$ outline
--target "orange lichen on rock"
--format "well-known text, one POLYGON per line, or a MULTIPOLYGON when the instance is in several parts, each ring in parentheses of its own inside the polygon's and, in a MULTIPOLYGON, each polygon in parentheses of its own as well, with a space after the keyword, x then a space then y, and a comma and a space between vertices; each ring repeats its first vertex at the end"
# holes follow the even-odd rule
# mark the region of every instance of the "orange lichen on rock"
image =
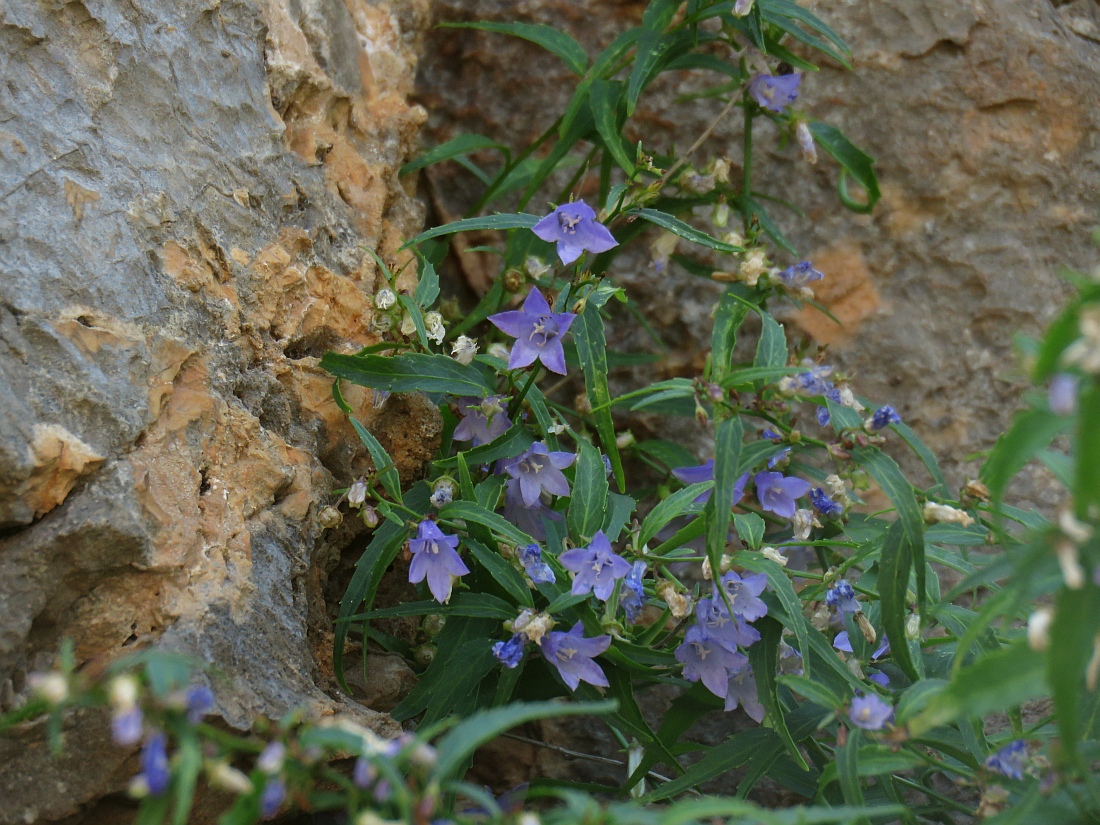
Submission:
POLYGON ((24 501, 34 512, 37 519, 64 501, 82 476, 92 471, 104 461, 104 456, 100 455, 75 435, 58 425, 35 425, 33 440, 30 446, 33 457, 33 468, 29 476, 14 490, 14 496, 24 501))
POLYGON ((840 321, 841 326, 815 308, 807 306, 798 312, 793 321, 820 344, 843 344, 853 338, 863 321, 880 309, 881 302, 866 261, 858 244, 850 240, 841 240, 825 248, 817 251, 810 256, 816 268, 825 274, 825 279, 812 283, 816 298, 840 321))

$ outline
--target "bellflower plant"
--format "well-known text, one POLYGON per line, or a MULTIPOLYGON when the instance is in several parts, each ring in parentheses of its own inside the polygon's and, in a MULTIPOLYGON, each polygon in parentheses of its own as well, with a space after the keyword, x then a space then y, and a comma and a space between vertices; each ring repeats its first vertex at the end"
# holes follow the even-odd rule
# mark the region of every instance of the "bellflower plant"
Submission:
POLYGON ((569 484, 561 470, 570 467, 576 458, 575 454, 559 451, 549 451, 543 442, 535 442, 531 447, 515 458, 505 462, 503 468, 513 479, 517 480, 521 497, 526 507, 535 507, 543 491, 552 495, 569 496, 569 484))
MULTIPOLYGON (((714 459, 709 459, 701 465, 693 467, 681 467, 672 470, 672 475, 686 485, 690 485, 706 481, 714 481, 714 459)), ((738 504, 744 496, 744 491, 750 474, 745 473, 735 482, 731 496, 731 506, 738 504)), ((694 502, 705 502, 709 500, 712 491, 708 490, 695 497, 694 502)))
POLYGON ((445 535, 433 521, 426 520, 419 523, 416 537, 409 541, 413 559, 409 569, 409 583, 418 583, 427 578, 429 589, 437 601, 445 604, 450 600, 453 578, 468 574, 470 570, 463 562, 456 551, 459 541, 458 537, 445 535))
POLYGON ((759 472, 754 477, 754 482, 761 507, 765 510, 785 518, 793 517, 797 508, 796 499, 806 494, 812 486, 804 480, 792 477, 786 477, 776 472, 759 472))
POLYGON ((728 688, 728 675, 730 670, 735 670, 745 665, 748 660, 743 654, 731 651, 715 640, 708 637, 700 625, 692 625, 685 634, 684 641, 676 650, 676 659, 683 664, 684 678, 690 681, 701 681, 712 693, 721 698, 725 698, 728 688))
POLYGON ((595 212, 584 202, 579 201, 562 205, 536 223, 532 230, 540 239, 557 245, 557 252, 563 264, 571 264, 585 251, 603 253, 619 245, 608 229, 597 221, 595 212))
POLYGON ((747 662, 729 673, 723 710, 731 711, 739 707, 751 718, 758 723, 763 721, 766 711, 759 699, 759 689, 751 667, 747 662))
POLYGON ((568 632, 552 631, 545 636, 541 644, 543 657, 556 668, 563 680, 569 688, 575 690, 581 681, 599 687, 609 687, 606 676, 600 666, 593 661, 594 657, 603 653, 610 647, 611 637, 606 635, 589 638, 584 637, 582 624, 578 622, 568 632))
POLYGON ((607 601, 617 580, 625 577, 632 569, 631 564, 613 551, 607 537, 602 531, 597 531, 588 548, 577 548, 563 553, 560 557, 561 565, 575 574, 571 591, 573 595, 581 595, 591 592, 601 601, 607 601))
POLYGON ((457 406, 463 417, 454 430, 453 437, 456 441, 472 441, 474 447, 491 442, 508 430, 512 423, 505 411, 505 397, 497 395, 481 399, 466 397, 458 399, 457 406))
POLYGON ((880 730, 892 719, 894 710, 891 704, 874 694, 870 694, 863 696, 857 696, 852 699, 849 715, 849 719, 854 726, 867 730, 880 730))
POLYGON ((510 352, 508 365, 511 370, 526 367, 538 360, 550 371, 563 375, 567 373, 562 339, 576 318, 574 313, 554 313, 538 289, 533 288, 524 302, 522 310, 507 311, 490 316, 488 320, 502 331, 516 339, 510 352))
POLYGON ((755 74, 748 84, 748 93, 761 107, 780 115, 797 99, 802 76, 798 72, 782 75, 755 74))

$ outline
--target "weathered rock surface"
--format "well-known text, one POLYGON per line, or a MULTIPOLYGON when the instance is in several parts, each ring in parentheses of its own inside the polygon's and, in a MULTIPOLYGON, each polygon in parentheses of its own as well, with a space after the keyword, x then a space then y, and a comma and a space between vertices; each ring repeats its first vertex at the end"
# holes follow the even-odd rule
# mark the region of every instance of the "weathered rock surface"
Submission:
MULTIPOLYGON (((423 209, 402 187, 395 172, 414 150, 423 110, 408 101, 427 3, 360 0, 182 0, 170 3, 0 1, 0 382, 0 706, 17 701, 30 669, 49 667, 62 637, 73 639, 79 664, 110 658, 157 640, 209 662, 227 678, 214 682, 220 714, 232 725, 304 705, 319 713, 349 711, 392 731, 392 720, 330 696, 331 627, 322 595, 326 577, 354 530, 323 536, 315 515, 339 488, 371 466, 330 396, 330 381, 315 365, 320 353, 369 344, 370 296, 379 276, 366 248, 397 264, 399 243, 422 227, 423 209)), ((101 723, 72 729, 65 764, 47 769, 39 730, 0 744, 0 822, 48 821, 72 815, 130 778, 101 723), (46 772, 57 789, 27 781, 46 772)), ((348 395, 367 424, 383 432, 404 477, 414 478, 440 429, 437 412, 399 397, 378 412, 366 390, 348 395)))
MULTIPOLYGON (((876 159, 884 197, 872 216, 857 216, 840 208, 835 196, 836 165, 827 157, 811 168, 801 161, 793 142, 781 151, 774 126, 757 124, 755 187, 805 207, 804 219, 775 207, 772 214, 803 253, 829 276, 817 293, 845 324, 844 330, 813 310, 787 316, 796 327, 830 346, 831 360, 857 376, 857 387, 869 397, 894 404, 944 461, 951 479, 960 483, 980 466, 962 457, 990 446, 1019 400, 1021 385, 1011 350, 1012 335, 1039 331, 1068 291, 1055 273, 1060 264, 1092 268, 1096 251, 1088 244, 1100 189, 1100 46, 1093 23, 1100 9, 1094 0, 1069 3, 969 0, 948 6, 929 0, 890 0, 871 4, 837 0, 809 4, 854 47, 853 73, 831 66, 805 78, 798 107, 839 127, 876 159)), ((487 32, 447 29, 431 33, 420 67, 418 93, 430 114, 424 142, 433 146, 461 132, 481 133, 517 146, 534 139, 563 109, 577 82, 557 58, 524 41, 487 32)), ((637 24, 645 2, 436 0, 434 7, 439 20, 521 20, 565 27, 593 55, 624 28, 637 24)), ((657 277, 646 259, 632 256, 617 274, 651 311, 686 366, 706 347, 707 315, 715 293, 710 286, 681 272, 657 277)), ((659 80, 627 126, 627 136, 659 151, 691 145, 721 109, 713 100, 679 103, 677 96, 702 88, 716 76, 683 71, 659 80)), ((476 184, 455 165, 432 170, 431 196, 443 215, 461 215, 476 184)), ((740 164, 741 119, 724 121, 691 161, 700 167, 721 154, 740 164)), ((1035 481, 1015 488, 1025 501, 1050 505, 1047 479, 1037 470, 1035 481)), ((643 344, 644 338, 623 328, 620 339, 643 344)), ((465 267, 476 287, 475 262, 465 267)))

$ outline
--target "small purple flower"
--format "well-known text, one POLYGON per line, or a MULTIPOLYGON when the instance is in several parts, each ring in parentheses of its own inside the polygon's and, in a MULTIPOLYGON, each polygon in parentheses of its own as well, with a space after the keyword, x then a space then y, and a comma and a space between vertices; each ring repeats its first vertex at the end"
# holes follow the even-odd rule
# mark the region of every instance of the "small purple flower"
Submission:
POLYGON ((509 479, 505 485, 504 517, 521 530, 537 540, 545 541, 546 537, 545 527, 543 523, 544 518, 553 521, 562 521, 562 514, 547 507, 540 500, 530 507, 525 504, 521 491, 520 481, 516 479, 509 479))
POLYGON ((781 473, 771 472, 762 472, 756 474, 754 478, 758 499, 763 509, 788 519, 793 517, 797 508, 796 499, 806 494, 810 490, 811 484, 801 479, 793 477, 784 477, 781 473))
POLYGON ((857 600, 855 592, 851 584, 843 579, 839 579, 826 593, 825 601, 827 605, 835 607, 842 613, 858 613, 862 608, 857 600))
POLYGON ((453 583, 452 576, 462 576, 470 572, 456 551, 459 540, 457 536, 447 536, 431 520, 424 520, 419 524, 416 538, 409 541, 409 546, 413 556, 409 571, 409 583, 418 583, 427 578, 429 588, 434 598, 441 603, 447 603, 450 597, 453 583))
POLYGON ((766 711, 760 701, 756 681, 750 665, 746 663, 744 666, 729 674, 724 710, 728 711, 736 709, 739 705, 748 716, 758 723, 762 722, 766 711))
MULTIPOLYGON (((690 485, 702 482, 714 480, 714 459, 708 459, 704 464, 693 467, 683 467, 672 470, 672 475, 686 485, 690 485)), ((744 490, 750 474, 744 473, 735 483, 731 498, 731 506, 738 504, 744 496, 744 490)), ((708 490, 694 498, 694 503, 705 502, 709 500, 712 490, 708 490)))
POLYGON ((609 683, 601 668, 593 661, 594 657, 606 651, 611 644, 611 636, 603 635, 592 638, 583 638, 583 625, 578 621, 569 632, 551 631, 542 638, 541 647, 545 659, 557 669, 563 680, 571 690, 575 690, 581 681, 600 687, 608 687, 609 683))
POLYGON ((143 734, 143 711, 137 706, 113 715, 111 725, 112 739, 118 746, 132 746, 141 741, 143 734))
POLYGON ((888 688, 890 681, 888 676, 884 673, 875 671, 868 674, 868 679, 884 688, 888 688))
POLYGON ((519 634, 514 634, 511 639, 504 641, 498 641, 492 647, 493 656, 506 667, 510 669, 516 668, 522 659, 524 650, 524 637, 519 634))
POLYGON ((158 796, 165 792, 169 786, 171 777, 169 761, 167 753, 167 736, 162 732, 156 732, 145 744, 140 755, 141 775, 151 795, 158 796))
POLYGON ((988 757, 985 763, 987 768, 1015 780, 1023 780, 1024 770, 1028 756, 1026 743, 1022 740, 1014 740, 988 757))
POLYGON ((757 74, 753 76, 748 85, 748 93, 760 106, 780 115, 797 98, 801 77, 800 72, 782 75, 773 75, 757 74))
MULTIPOLYGON (((842 631, 834 638, 833 647, 838 650, 849 653, 854 653, 850 638, 848 631, 842 631)), ((883 635, 882 644, 872 653, 871 660, 877 660, 889 652, 890 647, 888 639, 883 635)), ((857 612, 849 610, 848 612, 857 612)))
POLYGON ((276 741, 272 741, 266 745, 257 759, 256 766, 263 772, 267 774, 278 774, 282 769, 286 755, 286 747, 282 742, 276 741))
POLYGON ((728 596, 732 615, 746 621, 753 621, 767 615, 767 607, 763 601, 758 598, 767 586, 767 578, 765 574, 748 574, 743 577, 734 571, 730 571, 723 575, 720 580, 721 586, 728 596))
POLYGON ((286 785, 280 776, 269 776, 266 781, 260 797, 260 813, 263 820, 273 819, 278 813, 281 808, 286 797, 286 785))
POLYGON ((796 288, 805 287, 810 283, 824 278, 824 274, 814 268, 810 261, 802 261, 778 273, 777 277, 786 287, 796 288))
POLYGON ((597 221, 595 212, 584 202, 578 201, 558 206, 553 212, 539 220, 531 230, 542 240, 557 244, 557 252, 563 264, 567 265, 579 258, 582 252, 586 250, 597 253, 606 252, 618 244, 608 229, 597 221))
POLYGON ((642 580, 647 570, 647 565, 642 561, 636 561, 624 579, 620 596, 620 602, 626 614, 627 621, 632 624, 637 622, 645 602, 645 594, 642 580))
POLYGON ((842 516, 844 512, 844 507, 830 498, 822 488, 813 488, 810 492, 810 499, 815 509, 825 517, 834 519, 842 516))
POLYGON ((683 643, 675 650, 675 658, 683 664, 683 675, 686 680, 694 682, 701 681, 712 693, 721 698, 725 697, 728 689, 728 671, 743 666, 748 660, 743 654, 729 650, 715 639, 709 638, 700 625, 692 625, 685 634, 683 643))
POLYGON ((818 406, 815 415, 818 424, 823 427, 828 426, 831 421, 831 415, 827 407, 822 406, 818 406))
POLYGON ((776 441, 780 441, 782 438, 781 434, 775 430, 770 428, 766 428, 761 433, 761 438, 767 440, 776 441))
POLYGON ((588 548, 576 548, 562 553, 559 559, 563 567, 575 573, 571 591, 573 595, 582 595, 592 591, 598 599, 605 602, 610 596, 616 580, 621 579, 631 572, 631 564, 614 552, 602 529, 595 534, 588 548))
POLYGON ((831 393, 836 392, 839 399, 839 394, 834 385, 828 378, 833 372, 833 368, 828 365, 819 365, 792 377, 794 387, 801 391, 801 394, 815 396, 824 396, 829 397, 831 393))
POLYGON ((512 423, 504 411, 504 396, 495 395, 482 399, 467 397, 459 398, 456 403, 463 417, 454 430, 453 438, 457 441, 472 441, 474 447, 491 442, 508 430, 512 423))
POLYGON ((781 640, 779 648, 778 669, 780 674, 789 675, 802 675, 804 671, 802 654, 797 650, 786 642, 781 640))
POLYGON ((563 375, 567 372, 561 340, 576 317, 574 313, 553 313, 549 305, 538 289, 533 287, 520 310, 507 311, 490 316, 488 320, 508 335, 517 338, 509 354, 508 368, 513 369, 526 367, 538 360, 550 371, 563 375))
POLYGON ((1048 401, 1051 411, 1058 415, 1073 415, 1077 408, 1077 399, 1079 380, 1078 376, 1066 373, 1060 373, 1053 376, 1048 391, 1048 401))
POLYGON ((853 725, 866 730, 881 730, 893 717, 893 705, 875 694, 869 694, 865 696, 856 696, 852 701, 848 715, 853 725))
POLYGON ((540 495, 543 490, 553 495, 569 496, 569 485, 561 470, 570 466, 576 458, 575 454, 564 452, 550 452, 542 442, 535 442, 528 450, 518 456, 503 463, 503 468, 513 479, 517 479, 524 505, 533 508, 539 501, 540 495))
POLYGON ((355 762, 352 774, 353 781, 356 786, 362 789, 366 789, 373 783, 377 776, 377 770, 373 764, 367 758, 360 756, 355 762))
POLYGON ((186 719, 193 724, 198 724, 215 706, 215 695, 207 685, 193 685, 187 690, 185 699, 186 705, 186 719))
POLYGON ((543 561, 541 548, 536 544, 530 544, 517 548, 518 557, 526 573, 533 583, 554 583, 556 579, 554 572, 547 563, 543 561))
POLYGON ((791 450, 790 446, 782 449, 768 460, 767 465, 769 470, 774 469, 775 466, 786 460, 791 450))
POLYGON ((696 619, 698 624, 709 638, 714 640, 731 651, 736 651, 738 647, 747 648, 760 639, 760 634, 754 627, 738 617, 731 617, 719 594, 713 597, 700 599, 696 606, 696 619))
POLYGON ((875 431, 880 430, 889 425, 901 423, 901 418, 892 406, 884 405, 876 410, 871 418, 866 425, 869 430, 875 431))

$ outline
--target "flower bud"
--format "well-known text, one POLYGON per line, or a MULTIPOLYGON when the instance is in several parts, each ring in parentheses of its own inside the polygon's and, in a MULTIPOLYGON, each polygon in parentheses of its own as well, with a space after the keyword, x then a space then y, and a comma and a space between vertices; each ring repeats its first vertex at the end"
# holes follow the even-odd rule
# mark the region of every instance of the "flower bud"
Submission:
POLYGON ((379 290, 374 297, 374 306, 378 309, 384 311, 393 307, 397 301, 397 297, 394 291, 387 287, 379 290))
POLYGON ((69 687, 66 677, 60 672, 43 673, 33 672, 27 675, 27 684, 33 694, 45 700, 52 706, 59 705, 67 699, 69 694, 69 687))
POLYGON ((402 317, 399 331, 403 336, 410 337, 416 334, 417 330, 415 322, 413 318, 409 312, 405 312, 402 317))
POLYGON ((1029 646, 1037 652, 1044 652, 1050 647, 1049 629, 1053 619, 1053 613, 1050 607, 1041 607, 1030 615, 1027 625, 1027 637, 1029 646))
POLYGON ((762 555, 771 560, 784 567, 787 565, 788 561, 787 557, 782 554, 777 548, 770 546, 763 546, 760 551, 762 555))
POLYGON ((451 478, 444 476, 437 480, 433 487, 433 491, 430 497, 430 502, 432 506, 438 509, 452 502, 457 491, 457 485, 451 478))
POLYGON ((733 10, 733 15, 741 17, 748 15, 752 9, 754 0, 736 0, 733 10))
POLYGON ((620 433, 616 436, 616 445, 618 449, 623 450, 633 445, 636 440, 632 432, 628 430, 620 433))
POLYGON ((551 266, 542 260, 534 256, 529 256, 525 259, 524 268, 528 276, 534 279, 540 278, 551 270, 551 266))
POLYGON ((510 352, 509 348, 503 344, 498 342, 490 345, 487 351, 489 356, 505 361, 509 361, 510 352))
POLYGON ((966 512, 950 506, 928 501, 923 507, 922 514, 926 523, 956 523, 963 527, 974 525, 974 519, 966 512))
POLYGON ((452 343, 452 357, 459 363, 463 365, 470 365, 478 351, 478 343, 473 339, 465 335, 461 335, 452 343))
POLYGON ((318 522, 323 529, 331 529, 340 525, 342 521, 342 514, 334 507, 330 506, 326 506, 318 513, 318 522))
POLYGON ((731 162, 725 157, 714 159, 711 172, 717 182, 724 183, 728 183, 730 178, 731 162))
POLYGON ((988 502, 990 499, 990 492, 987 486, 979 481, 975 480, 969 480, 965 486, 963 491, 963 495, 969 498, 983 502, 988 502))
POLYGON ((394 325, 394 319, 388 315, 376 315, 372 320, 371 324, 374 331, 381 333, 390 331, 394 325))
POLYGON ((583 415, 590 414, 592 411, 591 403, 586 393, 579 393, 574 400, 574 409, 579 413, 583 415))
POLYGON ((712 214, 712 222, 718 228, 725 228, 728 224, 730 213, 730 209, 727 203, 723 201, 716 204, 712 214))
POLYGON ((507 269, 502 276, 502 284, 505 291, 512 293, 521 291, 525 285, 526 279, 522 273, 515 269, 507 269))
POLYGON ((1056 541, 1055 552, 1067 588, 1074 590, 1081 589, 1085 583, 1085 572, 1080 563, 1077 546, 1071 541, 1066 539, 1056 541))
POLYGON ((921 622, 919 614, 913 613, 907 617, 905 628, 905 634, 907 639, 913 641, 921 640, 921 622))
POLYGON ((1094 636, 1093 647, 1093 653, 1086 669, 1086 688, 1090 691, 1095 691, 1100 680, 1100 631, 1094 636))
POLYGON ((755 287, 759 279, 768 269, 765 250, 758 247, 747 251, 738 270, 741 281, 750 287, 755 287))
POLYGON ((206 766, 207 776, 211 786, 217 788, 241 795, 249 793, 253 790, 253 785, 246 775, 223 760, 215 762, 208 762, 206 766))
POLYGON ((278 774, 282 769, 286 754, 286 747, 280 742, 276 741, 268 744, 262 751, 257 760, 256 766, 263 772, 267 774, 278 774))
POLYGON ((365 505, 360 512, 360 517, 367 528, 374 529, 380 524, 380 517, 377 510, 373 506, 365 505))
POLYGON ((877 639, 877 634, 866 615, 861 610, 852 615, 864 638, 868 644, 874 644, 877 639))
POLYGON ((803 159, 810 164, 816 164, 817 160, 817 154, 813 136, 806 121, 799 121, 796 127, 796 136, 803 159))
POLYGON ((347 493, 347 499, 349 507, 356 509, 361 507, 365 501, 367 490, 366 482, 362 479, 359 479, 351 485, 347 493))
POLYGON ((123 712, 131 710, 136 707, 140 686, 138 680, 132 675, 126 674, 113 678, 108 687, 109 701, 116 712, 123 712))
POLYGON ((435 644, 423 644, 413 649, 413 657, 415 662, 422 667, 427 667, 434 660, 437 650, 435 644))

